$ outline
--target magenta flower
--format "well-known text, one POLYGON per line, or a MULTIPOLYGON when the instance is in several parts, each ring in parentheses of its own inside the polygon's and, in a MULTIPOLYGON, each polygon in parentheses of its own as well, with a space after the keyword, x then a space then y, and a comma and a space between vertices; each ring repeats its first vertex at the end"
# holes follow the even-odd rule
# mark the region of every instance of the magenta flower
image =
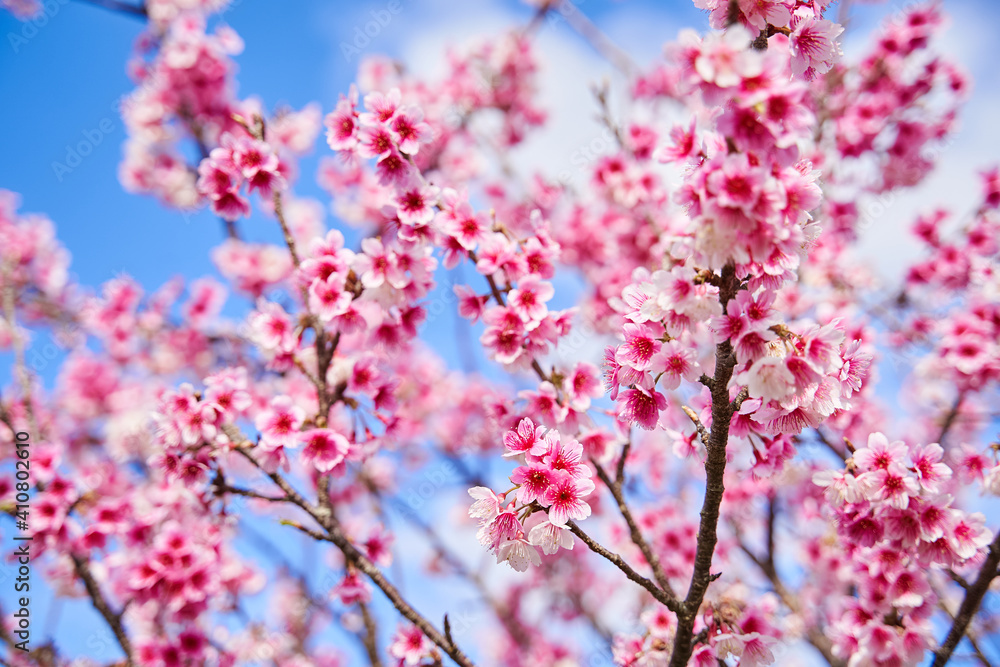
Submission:
POLYGON ((279 396, 272 399, 268 408, 262 411, 255 421, 255 426, 261 434, 262 444, 271 449, 283 447, 295 447, 299 445, 300 428, 305 418, 305 411, 293 402, 292 398, 285 396, 279 396))
POLYGON ((350 450, 350 444, 344 436, 330 429, 312 429, 302 434, 304 445, 302 451, 303 460, 311 464, 321 473, 329 472, 342 462, 350 450))
POLYGON ((589 478, 575 478, 567 474, 563 473, 558 475, 556 480, 548 487, 541 500, 543 506, 547 507, 549 519, 554 526, 564 526, 569 519, 582 520, 591 515, 591 508, 583 499, 595 489, 594 483, 589 478))
POLYGON ((549 444, 543 437, 545 433, 545 428, 534 424, 530 418, 523 418, 518 424, 517 428, 504 434, 503 441, 508 451, 503 455, 508 456, 516 456, 526 454, 541 456, 547 453, 549 449, 549 444))
POLYGON ((810 9, 796 11, 792 18, 792 32, 789 38, 789 43, 792 56, 792 71, 797 76, 812 80, 816 75, 828 72, 835 61, 842 53, 836 39, 844 30, 842 26, 827 20, 814 18, 810 9))
POLYGON ((542 497, 556 478, 556 474, 546 465, 539 463, 529 463, 515 469, 510 477, 511 482, 519 486, 517 493, 517 501, 523 504, 529 504, 542 497))
POLYGON ((551 299, 554 294, 554 289, 550 283, 542 281, 538 277, 530 276, 520 280, 516 289, 510 292, 508 303, 510 308, 520 316, 525 322, 540 321, 548 311, 545 303, 551 299))
POLYGON ((618 415, 624 421, 638 426, 646 430, 652 430, 656 427, 659 417, 659 413, 666 408, 667 404, 666 398, 660 393, 654 390, 645 390, 639 387, 626 390, 619 395, 618 402, 618 415))

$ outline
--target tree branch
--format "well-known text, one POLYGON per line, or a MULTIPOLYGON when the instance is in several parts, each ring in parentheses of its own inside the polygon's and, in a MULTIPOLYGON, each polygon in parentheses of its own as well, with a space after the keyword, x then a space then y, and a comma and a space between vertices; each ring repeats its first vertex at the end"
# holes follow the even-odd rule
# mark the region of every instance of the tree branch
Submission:
MULTIPOLYGON (((669 665, 673 667, 685 667, 693 651, 693 627, 709 584, 715 579, 711 572, 712 559, 717 541, 717 529, 724 489, 724 475, 726 463, 726 450, 733 407, 729 400, 728 387, 735 365, 732 346, 728 339, 717 344, 715 371, 711 386, 712 402, 712 426, 707 447, 706 472, 706 490, 702 508, 696 550, 694 569, 682 613, 678 614, 678 625, 669 665)), ((739 289, 739 281, 736 276, 734 264, 729 263, 722 270, 719 283, 719 296, 723 311, 739 289)))
MULTIPOLYGON (((450 641, 404 599, 398 590, 385 577, 382 573, 346 536, 339 522, 328 507, 314 507, 300 494, 278 473, 264 470, 250 452, 243 448, 235 449, 272 480, 285 494, 290 502, 300 507, 323 528, 324 532, 316 531, 290 521, 283 521, 286 525, 290 525, 318 540, 330 542, 337 546, 343 554, 346 560, 366 575, 383 593, 403 616, 419 628, 428 638, 462 667, 475 667, 473 662, 454 644, 450 641)), ((244 437, 238 441, 246 441, 244 437)))
POLYGON ((1000 566, 1000 531, 998 531, 988 550, 987 556, 975 581, 970 583, 949 632, 939 648, 935 652, 935 656, 931 667, 944 667, 950 659, 955 649, 967 631, 973 617, 978 609, 992 582, 998 575, 998 566, 1000 566))
POLYGON ((75 554, 71 554, 75 572, 83 582, 94 607, 101 615, 112 630, 126 657, 126 664, 131 667, 135 664, 130 640, 121 621, 122 612, 114 613, 89 569, 87 561, 75 554))
POLYGON ((708 431, 701 421, 697 414, 689 406, 682 406, 681 409, 694 425, 698 433, 702 442, 707 448, 709 445, 710 439, 710 435, 708 431))
MULTIPOLYGON (((775 542, 775 524, 776 516, 773 498, 768 504, 767 533, 767 555, 763 558, 759 557, 750 550, 740 538, 737 530, 737 542, 740 549, 759 569, 768 580, 772 588, 788 609, 797 615, 802 615, 801 605, 797 597, 788 590, 781 579, 775 564, 776 555, 775 542)), ((831 667, 846 667, 846 661, 839 658, 833 653, 833 646, 831 641, 822 630, 814 625, 809 625, 806 630, 806 639, 823 657, 831 667)))
POLYGON ((961 391, 958 395, 952 407, 946 415, 936 442, 943 444, 945 438, 948 433, 954 424, 958 415, 965 397, 965 392, 961 391))
POLYGON ((631 580, 645 589, 658 601, 675 613, 680 614, 683 608, 679 601, 660 588, 654 583, 637 572, 620 556, 602 546, 587 534, 573 521, 568 521, 567 526, 573 534, 580 538, 592 551, 603 557, 614 565, 620 570, 631 580))
POLYGON ((381 659, 378 652, 377 639, 377 627, 375 619, 372 615, 366 603, 360 601, 358 605, 360 609, 365 627, 365 634, 363 638, 363 642, 371 667, 382 667, 381 659))
POLYGON ((611 492, 617 503, 619 509, 629 528, 632 541, 639 548, 650 567, 657 583, 665 594, 679 603, 657 555, 642 534, 627 505, 622 490, 622 478, 612 481, 603 467, 593 462, 598 476, 611 492))

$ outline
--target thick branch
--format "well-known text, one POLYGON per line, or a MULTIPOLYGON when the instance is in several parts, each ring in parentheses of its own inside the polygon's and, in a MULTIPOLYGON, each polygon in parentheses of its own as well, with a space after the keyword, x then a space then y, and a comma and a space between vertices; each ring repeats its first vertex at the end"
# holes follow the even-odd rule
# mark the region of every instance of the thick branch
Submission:
MULTIPOLYGON (((731 343, 727 340, 717 344, 715 372, 711 385, 712 403, 712 423, 705 464, 706 476, 706 486, 697 541, 694 569, 682 613, 678 615, 678 626, 669 667, 685 667, 693 651, 693 629, 695 620, 709 585, 714 578, 711 572, 712 559, 717 541, 717 529, 724 489, 724 477, 730 421, 734 410, 729 398, 728 385, 733 373, 735 362, 731 343)), ((733 264, 728 264, 721 270, 719 298, 723 309, 735 295, 739 285, 733 264)))
POLYGON ((935 657, 931 667, 944 667, 950 659, 955 649, 967 631, 970 624, 992 582, 998 575, 998 566, 1000 566, 1000 529, 990 546, 985 560, 975 581, 970 583, 950 630, 942 644, 935 652, 935 657))

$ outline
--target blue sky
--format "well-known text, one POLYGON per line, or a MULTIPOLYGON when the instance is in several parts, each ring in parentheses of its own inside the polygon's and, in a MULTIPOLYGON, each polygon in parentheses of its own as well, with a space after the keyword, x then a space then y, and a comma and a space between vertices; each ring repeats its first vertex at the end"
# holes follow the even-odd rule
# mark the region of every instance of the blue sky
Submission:
MULTIPOLYGON (((60 240, 72 254, 71 273, 80 284, 94 287, 124 272, 129 274, 151 291, 178 273, 189 278, 215 273, 207 252, 223 239, 219 222, 207 212, 186 218, 149 198, 123 192, 116 175, 125 133, 115 102, 134 88, 124 69, 142 24, 134 18, 75 1, 58 6, 45 25, 33 31, 5 13, 0 15, 0 165, 0 187, 22 194, 22 212, 44 212, 55 222, 60 240), (52 163, 66 161, 68 147, 99 134, 101 140, 73 171, 58 176, 52 163)), ((342 45, 389 2, 269 2, 241 0, 223 18, 246 40, 246 50, 237 58, 239 95, 259 95, 268 109, 282 103, 298 108, 317 100, 327 112, 354 78, 358 58, 346 59, 342 45)), ((973 98, 964 115, 963 129, 943 157, 943 165, 923 194, 902 197, 893 209, 893 220, 871 231, 868 246, 872 251, 898 238, 912 211, 935 201, 952 201, 961 212, 978 186, 971 176, 1000 156, 1000 133, 994 130, 1000 78, 994 66, 998 52, 992 32, 1000 12, 996 4, 984 1, 945 3, 957 17, 941 47, 955 55, 976 78, 973 98)), ((539 35, 543 64, 543 102, 554 111, 551 136, 513 156, 518 166, 540 166, 555 174, 571 165, 573 153, 601 133, 591 116, 589 85, 611 75, 613 70, 563 23, 547 23, 539 35)), ((364 49, 364 53, 382 52, 401 57, 419 70, 433 71, 447 44, 461 44, 473 36, 496 34, 503 26, 524 25, 533 11, 522 3, 498 1, 400 0, 403 10, 364 49)), ((683 26, 706 29, 707 19, 686 0, 666 2, 585 0, 576 5, 641 65, 649 63, 683 26)), ((50 616, 47 601, 37 599, 36 619, 59 618, 50 628, 42 621, 34 641, 53 634, 72 654, 91 655, 109 650, 111 636, 81 602, 67 602, 61 615, 50 616)), ((847 40, 847 55, 882 13, 897 11, 909 2, 889 2, 875 7, 863 6, 847 40)), ((296 193, 329 202, 313 181, 319 156, 330 154, 321 140, 312 155, 304 160, 296 193)), ((276 225, 270 219, 257 217, 243 224, 245 238, 279 241, 276 225)), ((447 315, 430 328, 431 340, 451 335, 453 324, 447 315)), ((309 562, 298 541, 283 539, 282 547, 292 559, 309 562)), ((913 247, 907 241, 886 263, 889 274, 913 247)), ((450 363, 458 364, 453 344, 437 345, 450 363)), ((9 356, 0 356, 0 381, 9 380, 9 356)), ((232 314, 243 312, 245 300, 230 305, 232 314)), ((43 375, 51 384, 53 363, 43 375)), ((319 573, 313 583, 324 584, 319 573)))

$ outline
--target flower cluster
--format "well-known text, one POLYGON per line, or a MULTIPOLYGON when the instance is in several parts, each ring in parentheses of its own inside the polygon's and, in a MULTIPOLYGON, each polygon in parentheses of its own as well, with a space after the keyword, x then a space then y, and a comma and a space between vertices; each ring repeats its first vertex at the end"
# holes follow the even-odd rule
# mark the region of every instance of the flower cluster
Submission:
POLYGON ((504 435, 505 456, 513 458, 522 464, 513 471, 509 480, 515 485, 512 490, 499 495, 486 487, 474 487, 468 491, 475 500, 468 513, 480 522, 479 541, 497 555, 497 563, 506 562, 516 571, 525 571, 529 563, 541 564, 536 546, 549 555, 561 548, 572 549, 573 543, 566 524, 570 520, 582 520, 591 515, 591 509, 585 500, 595 489, 592 470, 583 461, 583 446, 574 439, 563 440, 558 432, 534 424, 531 419, 523 418, 517 426, 504 435))
POLYGON ((274 191, 281 191, 286 185, 282 172, 283 166, 270 146, 265 142, 245 137, 237 138, 230 134, 222 134, 220 147, 213 149, 208 158, 202 161, 198 168, 199 176, 197 186, 199 193, 210 201, 212 211, 224 219, 231 221, 250 214, 250 204, 240 193, 241 186, 246 183, 248 195, 256 190, 263 199, 268 200, 274 191))
POLYGON ((916 665, 933 637, 929 617, 938 599, 932 587, 934 570, 958 568, 976 556, 992 540, 992 532, 984 526, 985 517, 978 513, 968 513, 954 507, 951 467, 944 463, 944 451, 938 443, 911 447, 901 441, 890 442, 882 433, 871 433, 866 446, 855 451, 844 469, 815 473, 813 482, 826 488, 826 497, 835 511, 838 536, 852 563, 849 578, 859 595, 845 599, 846 609, 832 634, 840 655, 885 662, 891 658, 900 664, 916 665))
MULTIPOLYGON (((792 69, 795 75, 810 80, 829 71, 842 52, 836 40, 843 31, 843 27, 823 18, 823 13, 830 1, 800 2, 796 0, 739 0, 738 4, 723 0, 695 0, 696 6, 710 11, 710 22, 713 28, 722 28, 737 22, 766 37, 778 33, 787 36, 787 51, 791 58, 792 69)), ((727 51, 723 49, 716 53, 709 63, 705 63, 702 67, 712 67, 726 61, 727 51)))

